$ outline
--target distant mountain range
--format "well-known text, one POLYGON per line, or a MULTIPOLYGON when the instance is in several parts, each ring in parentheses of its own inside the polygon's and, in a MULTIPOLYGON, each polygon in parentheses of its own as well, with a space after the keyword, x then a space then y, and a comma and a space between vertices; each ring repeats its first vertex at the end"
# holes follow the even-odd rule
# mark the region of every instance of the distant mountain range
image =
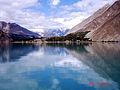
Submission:
POLYGON ((57 37, 64 36, 69 30, 70 29, 62 28, 57 28, 55 29, 44 29, 43 32, 38 32, 40 36, 45 37, 57 37))
POLYGON ((24 40, 38 38, 41 36, 37 33, 34 33, 34 32, 27 30, 29 29, 24 28, 19 25, 15 23, 8 23, 1 21, 0 22, 0 40, 7 40, 5 39, 9 40, 7 39, 12 40, 24 40))
POLYGON ((85 20, 74 27, 69 31, 65 34, 67 35, 71 33, 75 33, 80 32, 91 31, 84 37, 88 38, 93 41, 120 41, 120 0, 116 1, 114 1, 116 2, 111 5, 106 5, 102 8, 95 12, 93 15, 86 19, 85 20))
POLYGON ((44 32, 40 32, 36 33, 29 30, 15 23, 7 23, 3 21, 0 21, 0 40, 4 40, 2 41, 7 40, 11 40, 15 41, 24 40, 29 40, 38 38, 43 37, 56 37, 63 36, 70 30, 65 28, 55 29, 45 29, 44 32))

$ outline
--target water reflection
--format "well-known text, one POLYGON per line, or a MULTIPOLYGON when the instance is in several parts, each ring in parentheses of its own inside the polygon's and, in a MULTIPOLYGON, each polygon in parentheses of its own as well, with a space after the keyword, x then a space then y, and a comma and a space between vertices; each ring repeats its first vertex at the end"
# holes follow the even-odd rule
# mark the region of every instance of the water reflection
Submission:
POLYGON ((6 43, 8 44, 3 43, 5 44, 0 44, 0 62, 2 63, 15 61, 22 57, 22 56, 26 56, 28 53, 32 53, 32 51, 38 50, 39 46, 35 45, 23 44, 10 44, 6 43))
POLYGON ((4 44, 0 45, 0 62, 7 62, 9 59, 9 49, 7 45, 5 44, 6 45, 2 45, 4 44))
POLYGON ((92 45, 86 46, 85 45, 85 49, 88 51, 85 53, 80 53, 79 51, 72 49, 73 50, 68 49, 68 52, 72 54, 71 55, 75 56, 77 58, 87 65, 92 68, 103 77, 108 78, 112 78, 112 79, 120 84, 120 77, 119 79, 120 73, 120 44, 118 43, 93 43, 92 45))
POLYGON ((83 90, 81 89, 90 90, 119 90, 120 82, 120 55, 119 57, 120 49, 120 44, 118 43, 87 43, 85 44, 78 44, 80 45, 72 44, 68 45, 64 44, 51 44, 45 45, 23 44, 19 44, 1 45, 0 48, 0 90, 83 90))

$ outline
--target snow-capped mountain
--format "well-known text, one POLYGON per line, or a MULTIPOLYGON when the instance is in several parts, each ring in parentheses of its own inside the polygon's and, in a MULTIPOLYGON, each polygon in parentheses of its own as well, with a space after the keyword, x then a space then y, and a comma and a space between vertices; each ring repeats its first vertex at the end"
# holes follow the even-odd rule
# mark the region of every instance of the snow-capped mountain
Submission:
POLYGON ((45 37, 49 37, 60 36, 64 36, 69 30, 70 29, 63 28, 60 28, 56 29, 45 29, 42 31, 37 33, 41 34, 40 35, 40 36, 45 37))

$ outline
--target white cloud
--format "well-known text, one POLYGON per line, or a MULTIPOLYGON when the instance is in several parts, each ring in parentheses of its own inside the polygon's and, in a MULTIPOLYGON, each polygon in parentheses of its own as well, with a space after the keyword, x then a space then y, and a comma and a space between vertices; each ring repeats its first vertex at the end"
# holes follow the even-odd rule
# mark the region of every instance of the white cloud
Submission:
POLYGON ((11 8, 13 9, 16 8, 18 9, 19 8, 24 8, 32 6, 36 4, 37 4, 37 0, 0 0, 0 8, 6 8, 4 9, 11 8))
POLYGON ((57 5, 60 3, 60 0, 50 0, 52 5, 56 6, 57 5))
POLYGON ((86 18, 86 17, 81 15, 81 17, 77 12, 75 16, 73 14, 73 17, 71 13, 71 17, 70 15, 67 19, 67 17, 65 18, 53 18, 53 21, 61 23, 64 25, 66 26, 64 27, 70 28, 74 27, 76 25, 86 18))
POLYGON ((32 7, 37 5, 38 3, 38 1, 36 0, 0 0, 0 20, 3 21, 10 22, 14 22, 23 26, 24 27, 25 27, 30 30, 34 31, 38 31, 36 32, 43 30, 43 28, 55 28, 59 26, 61 26, 63 25, 57 22, 51 21, 49 17, 45 17, 44 13, 40 12, 33 12, 28 9, 24 9, 27 8, 32 7))
POLYGON ((104 6, 104 5, 113 3, 115 0, 98 0, 100 1, 96 0, 83 0, 76 2, 71 5, 65 5, 60 7, 61 10, 59 10, 63 12, 59 12, 58 15, 60 17, 56 18, 53 18, 54 21, 64 24, 66 27, 71 28, 73 27, 84 20, 85 19, 91 15, 96 11, 104 6))

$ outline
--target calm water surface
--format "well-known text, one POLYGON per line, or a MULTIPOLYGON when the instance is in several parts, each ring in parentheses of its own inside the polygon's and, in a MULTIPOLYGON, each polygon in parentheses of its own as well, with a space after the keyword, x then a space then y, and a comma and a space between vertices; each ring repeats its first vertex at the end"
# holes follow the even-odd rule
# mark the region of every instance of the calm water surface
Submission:
POLYGON ((26 44, 11 44, 7 45, 1 44, 0 47, 0 90, 120 90, 120 43, 92 43, 90 44, 81 44, 77 45, 73 44, 69 45, 59 44, 40 45, 26 44))

